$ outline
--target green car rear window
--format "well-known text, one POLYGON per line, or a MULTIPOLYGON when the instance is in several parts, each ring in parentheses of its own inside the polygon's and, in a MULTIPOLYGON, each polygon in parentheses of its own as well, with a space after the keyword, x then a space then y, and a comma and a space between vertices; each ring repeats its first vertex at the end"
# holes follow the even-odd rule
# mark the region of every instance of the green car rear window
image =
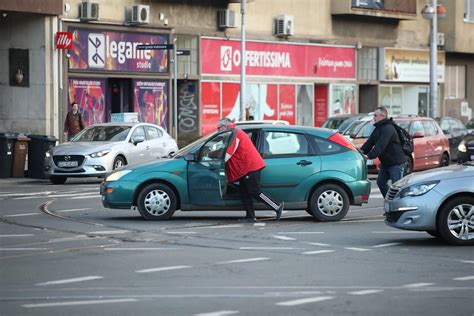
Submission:
POLYGON ((315 136, 310 136, 316 147, 319 155, 331 155, 341 153, 347 151, 348 149, 340 145, 329 140, 325 139, 315 136))

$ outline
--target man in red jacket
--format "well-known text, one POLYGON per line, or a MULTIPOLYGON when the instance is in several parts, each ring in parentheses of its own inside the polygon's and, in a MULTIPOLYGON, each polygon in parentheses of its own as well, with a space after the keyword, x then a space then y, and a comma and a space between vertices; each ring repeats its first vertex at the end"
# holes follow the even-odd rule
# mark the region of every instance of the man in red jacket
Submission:
POLYGON ((279 220, 283 210, 284 202, 278 204, 261 191, 260 186, 260 174, 262 169, 266 166, 264 161, 255 147, 248 135, 243 131, 235 127, 231 120, 227 118, 223 118, 218 123, 218 130, 223 131, 231 128, 235 128, 235 135, 225 154, 226 170, 226 175, 229 182, 239 182, 239 188, 246 213, 245 221, 256 222, 254 205, 252 198, 263 202, 272 208, 276 213, 276 219, 279 220))

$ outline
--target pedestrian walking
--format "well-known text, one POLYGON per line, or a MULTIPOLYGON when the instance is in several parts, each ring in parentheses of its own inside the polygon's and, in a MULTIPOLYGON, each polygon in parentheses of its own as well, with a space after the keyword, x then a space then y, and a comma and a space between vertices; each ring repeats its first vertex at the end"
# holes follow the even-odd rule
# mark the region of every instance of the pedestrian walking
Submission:
POLYGON ((404 169, 404 165, 407 160, 403 151, 401 141, 398 133, 394 126, 393 118, 388 118, 388 113, 386 107, 377 107, 374 112, 374 123, 375 129, 366 142, 362 145, 361 149, 368 159, 373 159, 378 157, 381 163, 377 179, 377 184, 384 198, 389 190, 388 182, 390 179, 392 184, 403 177, 404 169))
POLYGON ((261 170, 266 166, 264 161, 255 147, 250 138, 245 132, 240 129, 234 127, 233 121, 225 117, 218 122, 218 130, 222 131, 233 128, 235 129, 235 135, 225 154, 225 163, 227 180, 230 182, 239 182, 239 189, 246 212, 246 216, 243 221, 256 222, 253 198, 266 204, 272 208, 276 213, 276 219, 279 221, 284 207, 284 202, 277 203, 261 191, 260 180, 261 170))
POLYGON ((69 112, 67 114, 64 125, 64 135, 67 139, 69 141, 77 134, 82 130, 85 128, 83 121, 82 115, 78 110, 79 108, 77 102, 73 102, 71 105, 73 109, 69 112))

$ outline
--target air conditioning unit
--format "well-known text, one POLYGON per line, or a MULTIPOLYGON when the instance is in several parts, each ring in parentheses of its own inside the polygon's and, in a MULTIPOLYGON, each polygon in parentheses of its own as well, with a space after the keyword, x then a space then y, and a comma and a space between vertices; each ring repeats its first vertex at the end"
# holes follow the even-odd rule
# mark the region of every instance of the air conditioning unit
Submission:
POLYGON ((127 7, 126 10, 126 23, 131 24, 147 24, 149 23, 150 11, 150 6, 148 5, 132 5, 134 6, 127 7))
POLYGON ((79 17, 81 21, 95 21, 99 19, 99 3, 83 2, 79 4, 79 17))
POLYGON ((294 20, 293 16, 283 15, 279 16, 275 19, 275 26, 274 35, 277 36, 290 36, 294 34, 294 20))
POLYGON ((444 47, 445 45, 445 34, 440 32, 438 32, 437 35, 437 46, 440 47, 444 47))
POLYGON ((218 24, 219 28, 235 28, 236 26, 235 11, 227 9, 221 9, 223 10, 218 10, 218 24))

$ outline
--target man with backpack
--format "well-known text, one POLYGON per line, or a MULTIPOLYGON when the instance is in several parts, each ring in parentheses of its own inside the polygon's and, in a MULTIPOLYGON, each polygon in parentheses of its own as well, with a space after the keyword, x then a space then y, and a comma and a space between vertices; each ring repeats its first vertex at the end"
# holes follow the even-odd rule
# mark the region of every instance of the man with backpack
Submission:
POLYGON ((380 169, 378 175, 377 184, 384 198, 389 190, 388 182, 390 179, 392 183, 394 183, 403 177, 404 169, 404 165, 406 161, 406 157, 402 145, 402 140, 392 119, 393 118, 388 119, 388 113, 386 107, 377 107, 374 112, 374 122, 375 129, 372 133, 367 141, 362 145, 361 149, 368 159, 373 159, 378 157, 381 163, 380 169))

